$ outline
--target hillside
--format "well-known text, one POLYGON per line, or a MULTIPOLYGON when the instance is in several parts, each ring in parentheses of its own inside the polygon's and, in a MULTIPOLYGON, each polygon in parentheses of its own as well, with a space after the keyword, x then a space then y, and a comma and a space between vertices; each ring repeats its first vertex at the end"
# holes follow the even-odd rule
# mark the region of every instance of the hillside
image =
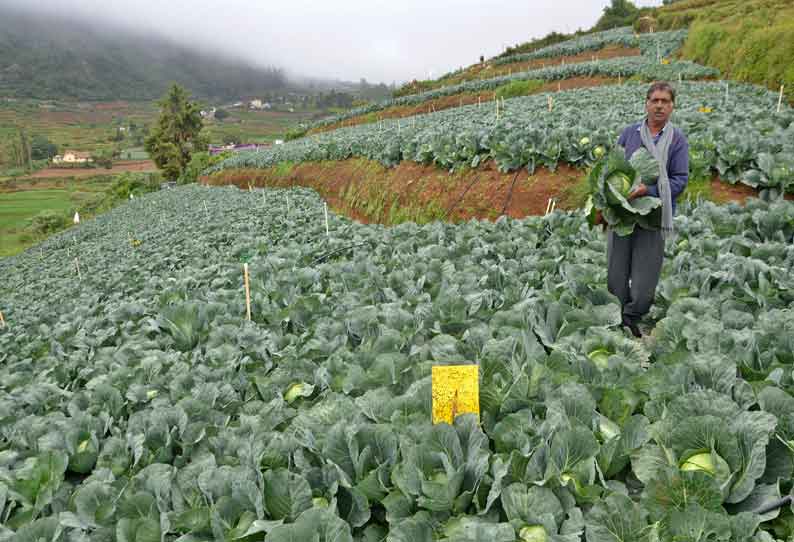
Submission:
POLYGON ((277 69, 264 69, 247 65, 235 60, 201 53, 150 35, 132 33, 115 28, 101 27, 68 19, 46 18, 12 10, 0 4, 0 96, 47 99, 112 100, 147 100, 162 97, 170 82, 175 81, 190 89, 194 96, 205 98, 238 98, 284 87, 286 83, 283 73, 277 69))
POLYGON ((785 94, 790 102, 794 102, 794 68, 791 63, 794 58, 794 3, 789 0, 683 0, 657 10, 653 15, 658 23, 658 28, 667 29, 689 26, 690 33, 682 52, 682 57, 717 68, 729 78, 762 85, 774 90, 778 90, 781 84, 785 85, 785 94))
POLYGON ((193 542, 791 542, 794 538, 794 203, 785 200, 794 194, 794 111, 766 87, 723 78, 714 68, 681 60, 681 46, 699 38, 696 30, 635 34, 625 25, 520 51, 399 98, 325 119, 308 134, 257 152, 234 154, 205 171, 201 183, 141 194, 0 263, 0 541, 193 542), (644 116, 648 78, 672 79, 677 91, 673 121, 689 138, 689 187, 682 193, 651 309, 640 321, 641 339, 621 325, 621 304, 608 285, 608 246, 615 241, 580 208, 588 195, 615 232, 637 224, 653 229, 659 197, 625 198, 631 183, 656 182, 657 164, 627 162, 616 144, 618 133, 644 116), (467 374, 467 379, 438 380, 442 373, 467 374), (722 206, 712 190, 733 200, 722 206))

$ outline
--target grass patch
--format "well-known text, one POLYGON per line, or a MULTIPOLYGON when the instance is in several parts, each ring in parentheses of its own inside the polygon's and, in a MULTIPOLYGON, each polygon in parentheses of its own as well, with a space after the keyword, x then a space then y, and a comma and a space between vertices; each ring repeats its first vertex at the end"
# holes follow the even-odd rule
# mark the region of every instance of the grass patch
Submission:
POLYGON ((701 177, 694 179, 690 179, 686 188, 679 198, 679 201, 685 201, 694 202, 699 199, 702 200, 713 201, 711 186, 711 179, 708 177, 701 177))
POLYGON ((576 209, 584 207, 590 194, 590 188, 588 180, 588 174, 586 173, 580 176, 580 177, 574 185, 564 188, 560 195, 560 206, 569 209, 576 209))
POLYGON ((544 84, 544 82, 540 80, 516 80, 501 86, 496 89, 496 97, 506 99, 528 95, 537 92, 544 84))
POLYGON ((794 102, 794 65, 791 61, 794 56, 794 5, 790 0, 687 0, 657 10, 656 17, 660 28, 673 28, 686 26, 691 23, 689 34, 682 51, 683 58, 718 68, 728 78, 763 85, 777 91, 782 83, 786 86, 786 97, 790 102, 794 102))
MULTIPOLYGON (((73 179, 41 180, 42 187, 37 187, 37 182, 32 182, 14 191, 0 192, 0 257, 12 256, 43 240, 50 235, 71 227, 74 212, 79 212, 82 219, 86 219, 106 211, 129 199, 130 193, 139 195, 159 188, 160 178, 158 174, 144 173, 125 173, 118 176, 105 175, 84 179, 73 179)), ((3 187, 8 188, 9 182, 3 187)))

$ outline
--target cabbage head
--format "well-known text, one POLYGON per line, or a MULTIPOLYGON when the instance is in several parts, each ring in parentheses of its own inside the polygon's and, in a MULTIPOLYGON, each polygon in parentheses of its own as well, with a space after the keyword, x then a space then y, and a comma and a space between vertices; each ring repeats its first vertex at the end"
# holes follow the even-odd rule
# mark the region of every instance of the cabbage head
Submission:
POLYGON ((595 211, 600 211, 605 221, 616 234, 623 236, 630 235, 638 225, 646 229, 659 229, 661 224, 661 202, 658 197, 645 196, 629 200, 628 196, 634 187, 640 184, 641 175, 625 157, 624 149, 618 146, 593 167, 588 178, 591 195, 586 212, 592 217, 595 211))
POLYGON ((642 183, 646 185, 656 185, 660 173, 658 162, 645 147, 641 147, 634 152, 629 160, 629 162, 640 178, 642 183))

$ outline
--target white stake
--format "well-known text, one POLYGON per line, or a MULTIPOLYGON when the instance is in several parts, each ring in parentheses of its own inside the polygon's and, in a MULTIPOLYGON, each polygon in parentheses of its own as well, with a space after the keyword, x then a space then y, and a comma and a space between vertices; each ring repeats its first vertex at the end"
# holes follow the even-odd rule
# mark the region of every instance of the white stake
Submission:
POLYGON ((328 215, 327 204, 328 203, 324 202, 324 215, 325 221, 326 235, 330 237, 329 226, 329 222, 328 215))
POLYGON ((481 108, 481 98, 478 94, 478 109, 481 108))
POLYGON ((289 216, 290 212, 290 200, 289 195, 286 196, 287 206, 287 213, 289 216))
POLYGON ((74 263, 75 261, 76 270, 78 277, 79 280, 82 280, 80 268, 79 263, 79 259, 76 257, 75 256, 74 263))
POLYGON ((549 198, 547 202, 547 206, 545 211, 544 216, 549 214, 549 212, 551 205, 551 198, 549 198))
POLYGON ((251 309, 250 292, 249 277, 248 264, 245 262, 243 266, 244 270, 244 281, 246 300, 246 304, 247 320, 250 321, 251 319, 251 309))
POLYGON ((553 110, 553 98, 550 94, 547 98, 549 112, 552 112, 553 110))
POLYGON ((726 105, 727 105, 729 98, 729 82, 726 81, 726 88, 725 101, 726 105))
POLYGON ((209 218, 209 212, 205 201, 204 200, 202 202, 206 213, 207 215, 208 220, 209 218))
POLYGON ((263 201, 263 206, 267 207, 266 206, 266 191, 263 187, 262 197, 263 201))
POLYGON ((780 90, 778 104, 777 109, 777 113, 780 113, 782 109, 782 104, 784 92, 784 85, 781 85, 780 90))
POLYGON ((0 328, 5 328, 6 326, 2 311, 0 311, 0 328))
POLYGON ((79 224, 80 223, 80 219, 78 211, 77 213, 76 211, 73 219, 73 223, 75 224, 79 224))

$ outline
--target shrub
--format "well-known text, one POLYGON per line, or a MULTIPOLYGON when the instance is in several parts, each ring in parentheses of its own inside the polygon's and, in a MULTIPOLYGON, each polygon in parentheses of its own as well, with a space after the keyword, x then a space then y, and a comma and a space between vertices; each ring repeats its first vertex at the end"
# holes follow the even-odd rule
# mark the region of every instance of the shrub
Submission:
POLYGON ((50 210, 46 210, 36 214, 30 221, 27 230, 35 235, 48 235, 66 229, 70 224, 70 215, 61 212, 50 210))
POLYGON ((298 139, 305 136, 308 131, 308 127, 303 125, 299 125, 289 130, 285 136, 285 141, 289 141, 291 140, 298 139))
POLYGON ((193 153, 190 160, 182 174, 178 180, 178 184, 187 184, 197 182, 198 178, 204 170, 217 164, 229 157, 233 156, 232 152, 227 151, 213 156, 206 152, 201 152, 193 153))
POLYGON ((138 173, 126 172, 119 176, 110 191, 114 200, 125 199, 129 199, 130 194, 135 195, 140 195, 158 190, 162 179, 160 173, 138 173))

